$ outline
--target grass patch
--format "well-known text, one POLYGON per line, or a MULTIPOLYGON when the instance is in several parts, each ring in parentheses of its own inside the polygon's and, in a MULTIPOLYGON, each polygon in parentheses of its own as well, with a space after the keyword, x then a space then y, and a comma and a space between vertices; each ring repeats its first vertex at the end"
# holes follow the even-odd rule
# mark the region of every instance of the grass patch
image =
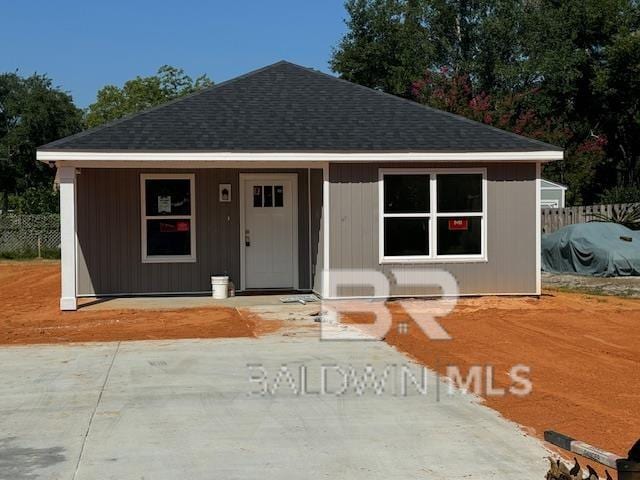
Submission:
POLYGON ((0 252, 0 259, 15 260, 25 260, 42 258, 43 259, 60 259, 60 249, 45 248, 41 248, 41 257, 38 256, 38 251, 35 249, 21 249, 17 250, 7 251, 0 252))
POLYGON ((567 293, 577 293, 594 296, 607 296, 631 298, 638 298, 639 292, 633 289, 608 289, 603 287, 597 286, 571 285, 545 285, 544 288, 549 290, 567 293))

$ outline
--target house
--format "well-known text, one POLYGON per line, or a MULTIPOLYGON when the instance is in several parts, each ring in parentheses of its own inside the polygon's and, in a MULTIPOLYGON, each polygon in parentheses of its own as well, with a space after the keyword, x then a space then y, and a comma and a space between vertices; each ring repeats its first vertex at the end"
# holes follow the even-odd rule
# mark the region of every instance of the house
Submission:
POLYGON ((540 208, 565 208, 565 199, 567 188, 567 186, 545 179, 541 179, 540 190, 541 188, 540 197, 540 208))
POLYGON ((456 278, 461 295, 540 294, 540 164, 563 158, 561 149, 283 61, 143 112, 39 147, 37 159, 58 167, 61 199, 62 279, 61 310, 75 310, 77 297, 210 293, 210 275, 228 274, 239 291, 275 289, 312 291, 326 298, 372 296, 368 283, 373 274, 389 276, 391 296, 438 294, 434 286, 406 287, 402 274, 421 268, 445 270, 456 278), (353 272, 351 285, 336 285, 333 275, 347 268, 353 272))

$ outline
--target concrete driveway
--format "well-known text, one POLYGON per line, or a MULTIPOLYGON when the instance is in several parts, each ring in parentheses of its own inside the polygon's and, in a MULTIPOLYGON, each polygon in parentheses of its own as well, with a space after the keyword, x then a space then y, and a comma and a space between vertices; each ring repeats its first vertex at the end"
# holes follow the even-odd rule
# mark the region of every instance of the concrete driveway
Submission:
POLYGON ((290 336, 272 335, 257 339, 161 341, 54 346, 9 347, 0 349, 0 478, 15 480, 48 479, 137 479, 276 479, 323 478, 376 479, 543 478, 546 470, 545 451, 539 442, 522 434, 518 428, 468 396, 457 393, 453 395, 430 374, 427 394, 421 393, 406 372, 411 371, 420 384, 419 368, 383 342, 322 342, 312 333, 290 336), (368 363, 380 375, 386 367, 389 374, 383 389, 377 376, 377 393, 372 382, 361 382, 368 363))

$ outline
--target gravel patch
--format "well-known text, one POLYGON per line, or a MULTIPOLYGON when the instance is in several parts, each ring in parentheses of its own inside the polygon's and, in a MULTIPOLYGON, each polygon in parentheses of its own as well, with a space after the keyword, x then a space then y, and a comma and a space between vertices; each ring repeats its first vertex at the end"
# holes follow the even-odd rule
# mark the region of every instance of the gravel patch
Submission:
POLYGON ((608 295, 640 298, 640 277, 596 277, 565 274, 554 274, 546 272, 542 272, 542 279, 543 287, 553 289, 575 291, 597 295, 608 295))

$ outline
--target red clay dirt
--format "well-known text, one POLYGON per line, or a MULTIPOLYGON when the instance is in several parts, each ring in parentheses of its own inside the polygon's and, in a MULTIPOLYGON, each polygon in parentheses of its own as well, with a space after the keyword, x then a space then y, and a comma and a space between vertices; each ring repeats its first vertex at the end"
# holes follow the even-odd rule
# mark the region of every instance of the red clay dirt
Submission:
POLYGON ((522 397, 510 395, 495 397, 481 393, 487 405, 519 424, 530 434, 541 438, 545 430, 554 430, 623 456, 640 436, 640 300, 546 291, 541 298, 484 298, 462 299, 452 313, 438 322, 452 335, 452 340, 429 340, 396 301, 390 303, 394 324, 386 338, 387 342, 424 364, 444 375, 447 365, 457 365, 464 376, 471 365, 494 365, 496 387, 507 387, 512 383, 506 372, 516 363, 531 366, 532 394, 522 397), (399 322, 407 322, 409 329, 405 334, 397 326, 399 322))
MULTIPOLYGON (((544 431, 551 429, 623 455, 640 435, 640 300, 547 291, 540 299, 490 297, 460 300, 455 310, 440 322, 453 338, 449 341, 430 341, 411 320, 398 302, 390 302, 394 325, 385 340, 422 363, 444 375, 447 365, 457 365, 463 374, 473 365, 494 366, 496 387, 508 387, 510 383, 507 373, 511 365, 522 364, 530 366, 534 392, 527 396, 486 397, 486 404, 520 425, 531 434, 540 437, 544 431), (408 332, 396 327, 401 321, 409 324, 408 332)), ((0 262, 0 344, 19 344, 188 338, 252 337, 278 329, 283 323, 261 320, 257 315, 239 314, 235 309, 207 308, 168 311, 125 310, 58 312, 59 264, 55 262, 0 262)), ((370 323, 369 314, 353 317, 355 323, 370 323)))
POLYGON ((239 337, 254 337, 278 328, 278 322, 267 322, 241 314, 234 308, 205 308, 155 311, 149 310, 104 310, 100 311, 82 310, 75 312, 60 312, 58 307, 60 286, 59 262, 1 262, 0 270, 0 344, 25 344, 164 339, 239 337))

